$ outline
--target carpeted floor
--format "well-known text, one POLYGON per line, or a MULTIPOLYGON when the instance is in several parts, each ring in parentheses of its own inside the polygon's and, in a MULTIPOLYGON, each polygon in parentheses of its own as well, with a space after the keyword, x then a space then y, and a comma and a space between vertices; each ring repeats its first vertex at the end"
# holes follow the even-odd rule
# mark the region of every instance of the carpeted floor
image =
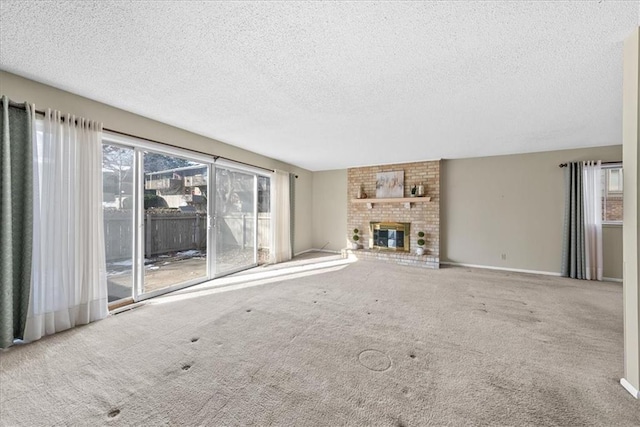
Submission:
POLYGON ((617 383, 622 375, 622 286, 617 283, 597 283, 552 277, 460 268, 444 268, 438 271, 361 261, 324 270, 299 271, 286 277, 228 290, 202 285, 167 296, 101 321, 0 353, 0 425, 331 425, 376 425, 399 426, 436 425, 557 425, 640 426, 640 404, 617 383))

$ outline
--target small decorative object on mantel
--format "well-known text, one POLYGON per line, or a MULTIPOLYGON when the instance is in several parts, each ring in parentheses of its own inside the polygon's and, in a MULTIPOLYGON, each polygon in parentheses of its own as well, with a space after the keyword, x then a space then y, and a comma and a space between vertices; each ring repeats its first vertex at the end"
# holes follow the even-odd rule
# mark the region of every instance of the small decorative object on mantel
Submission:
POLYGON ((426 242, 424 241, 425 233, 421 231, 417 233, 419 238, 417 241, 418 248, 416 250, 417 255, 424 255, 424 246, 426 242))
POLYGON ((391 172, 380 172, 376 174, 376 198, 400 198, 404 197, 404 171, 393 171, 391 172))
POLYGON ((352 239, 353 239, 352 245, 352 249, 358 249, 360 245, 359 244, 360 236, 358 235, 359 231, 358 227, 353 230, 353 235, 352 239))
POLYGON ((362 184, 361 184, 358 189, 357 195, 357 199, 365 199, 367 198, 367 194, 364 190, 364 188, 362 184))
POLYGON ((411 191, 410 193, 411 197, 415 197, 417 194, 417 186, 415 185, 413 185, 412 189, 411 187, 411 191))
POLYGON ((420 197, 424 197, 425 193, 425 187, 421 182, 417 187, 417 196, 420 197))

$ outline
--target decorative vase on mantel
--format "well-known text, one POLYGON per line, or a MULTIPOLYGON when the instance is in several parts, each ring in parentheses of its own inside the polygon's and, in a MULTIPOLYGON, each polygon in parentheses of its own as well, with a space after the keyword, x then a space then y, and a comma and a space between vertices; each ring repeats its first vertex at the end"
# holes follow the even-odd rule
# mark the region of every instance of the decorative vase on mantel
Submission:
POLYGON ((366 199, 367 197, 366 191, 365 193, 362 183, 358 189, 357 195, 357 199, 366 199))

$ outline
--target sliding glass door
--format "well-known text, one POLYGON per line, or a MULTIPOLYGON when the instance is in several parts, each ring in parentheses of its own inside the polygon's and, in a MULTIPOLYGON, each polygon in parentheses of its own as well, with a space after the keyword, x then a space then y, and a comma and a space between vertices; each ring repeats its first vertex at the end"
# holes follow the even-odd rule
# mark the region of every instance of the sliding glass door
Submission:
POLYGON ((134 169, 134 149, 113 144, 103 144, 103 160, 102 164, 103 186, 103 210, 108 293, 108 302, 131 298, 133 297, 134 273, 134 213, 133 209, 134 169))
POLYGON ((140 300, 255 266, 268 260, 271 233, 270 226, 270 176, 266 173, 240 165, 215 165, 213 157, 113 134, 106 134, 103 143, 103 162, 104 224, 107 261, 109 302, 127 299, 140 300))
POLYGON ((257 264, 257 237, 256 230, 257 208, 257 178, 254 174, 218 166, 215 169, 216 173, 215 186, 216 191, 215 204, 215 275, 219 276, 250 267, 257 264))
POLYGON ((143 232, 144 261, 142 294, 157 293, 162 290, 186 283, 200 282, 209 278, 207 269, 208 213, 209 164, 203 163, 184 157, 164 154, 146 150, 142 153, 143 159, 144 188, 143 199, 143 232))

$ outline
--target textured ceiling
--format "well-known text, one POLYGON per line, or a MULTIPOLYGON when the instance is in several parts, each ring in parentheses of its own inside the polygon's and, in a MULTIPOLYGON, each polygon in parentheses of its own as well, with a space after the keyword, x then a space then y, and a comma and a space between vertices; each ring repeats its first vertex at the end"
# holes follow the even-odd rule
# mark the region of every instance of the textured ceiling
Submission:
POLYGON ((312 170, 429 159, 468 157, 621 144, 622 41, 638 24, 639 2, 586 1, 578 2, 303 2, 127 2, 123 1, 37 2, 0 1, 0 68, 5 70, 154 119, 312 170))

